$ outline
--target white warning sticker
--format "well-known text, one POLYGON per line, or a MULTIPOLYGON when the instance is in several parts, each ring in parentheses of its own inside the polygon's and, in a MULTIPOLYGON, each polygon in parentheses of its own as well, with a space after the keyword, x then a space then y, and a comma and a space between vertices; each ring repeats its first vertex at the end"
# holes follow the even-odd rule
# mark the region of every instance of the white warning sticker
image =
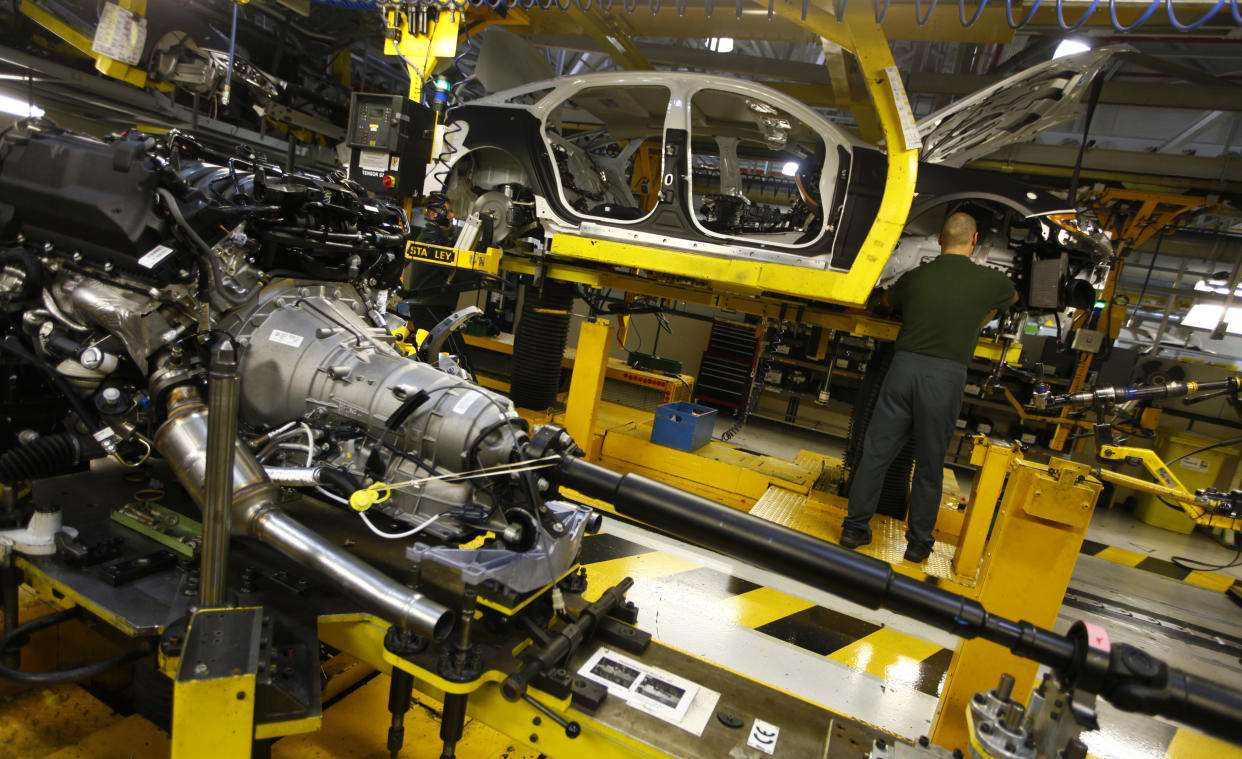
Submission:
POLYGON ((300 347, 304 340, 303 336, 276 329, 274 329, 268 338, 272 342, 295 348, 300 347))
POLYGON ((171 248, 161 244, 151 248, 148 252, 138 259, 138 264, 144 268, 151 269, 157 265, 175 251, 171 248))
POLYGON ((773 755, 779 737, 780 727, 756 718, 752 726, 747 742, 748 746, 769 755, 773 755))

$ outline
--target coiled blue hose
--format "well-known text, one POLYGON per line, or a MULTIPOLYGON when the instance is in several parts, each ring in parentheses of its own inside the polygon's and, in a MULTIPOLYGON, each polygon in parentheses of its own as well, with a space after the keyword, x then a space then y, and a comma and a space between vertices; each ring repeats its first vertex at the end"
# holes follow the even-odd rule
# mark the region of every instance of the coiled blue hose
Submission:
MULTIPOLYGON (((1165 0, 1152 0, 1148 7, 1133 24, 1127 27, 1121 24, 1117 16, 1115 0, 1110 0, 1109 5, 1110 18, 1114 29, 1121 33, 1127 33, 1136 29, 1144 24, 1165 0)), ((1235 8, 1238 0, 1234 0, 1235 8)))
POLYGON ((958 8, 959 10, 959 20, 962 26, 966 28, 972 27, 980 18, 988 3, 988 0, 979 0, 979 4, 974 14, 968 22, 966 19, 966 0, 959 0, 958 8))
MULTIPOLYGON (((1098 7, 1100 0, 1093 0, 1089 6, 1083 13, 1079 20, 1074 25, 1067 25, 1064 18, 1063 7, 1063 0, 1056 0, 1056 13, 1058 25, 1063 30, 1072 32, 1076 30, 1086 23, 1098 7)), ((1110 0, 1110 9, 1114 4, 1116 0, 1110 0)))
POLYGON ((1023 27, 1031 21, 1041 4, 1042 0, 1036 0, 1033 6, 1027 15, 1021 22, 1015 23, 1013 16, 1012 0, 1006 0, 1005 4, 1005 8, 1007 23, 1013 29, 1018 29, 1023 27))
MULTIPOLYGON (((1110 22, 1117 33, 1133 32, 1145 24, 1162 4, 1165 9, 1170 23, 1176 30, 1186 32, 1197 29, 1212 20, 1227 7, 1234 23, 1242 25, 1242 0, 1217 0, 1211 9, 1192 22, 1184 23, 1177 17, 1173 0, 1153 0, 1134 22, 1128 26, 1121 23, 1117 11, 1118 0, 1107 0, 1110 22)), ((606 13, 613 8, 615 0, 438 0, 439 7, 477 7, 485 5, 493 9, 512 8, 530 9, 536 6, 546 10, 554 7, 568 11, 572 6, 587 12, 595 5, 606 13)), ((1102 4, 1104 0, 1093 0, 1075 23, 1068 23, 1065 18, 1065 0, 1055 0, 1057 25, 1064 31, 1072 32, 1086 24, 1102 4)), ((957 0, 959 21, 963 27, 970 28, 980 20, 991 0, 957 0), (967 6, 972 1, 978 3, 971 14, 967 6)), ((1014 7, 1017 0, 1004 0, 1006 21, 1012 29, 1020 29, 1030 24, 1044 0, 1035 0, 1023 19, 1014 20, 1014 7)), ((311 0, 318 4, 354 10, 374 10, 379 7, 378 0, 311 0)), ((923 0, 914 0, 915 23, 922 27, 929 22, 940 0, 927 0, 928 6, 924 12, 923 0)), ((871 0, 876 23, 883 23, 888 16, 892 0, 871 0)), ((849 0, 835 0, 833 8, 836 20, 843 20, 849 0)), ((664 0, 647 0, 648 9, 654 16, 660 12, 664 0)), ((622 0, 625 13, 637 12, 638 0, 622 0)), ((715 0, 707 0, 703 8, 709 18, 714 11, 715 0)), ((687 0, 676 0, 678 15, 685 15, 687 0)), ((768 19, 774 16, 774 0, 768 0, 768 19)), ((809 6, 809 0, 801 0, 804 20, 809 6)), ((741 18, 742 3, 738 0, 734 14, 741 18)))
POLYGON ((915 0, 915 20, 917 25, 924 26, 930 19, 931 15, 934 11, 937 4, 938 0, 930 0, 930 5, 926 13, 920 19, 921 7, 921 0, 915 0))
MULTIPOLYGON (((1176 16, 1174 9, 1173 2, 1169 0, 1166 5, 1167 12, 1170 23, 1174 28, 1180 31, 1191 31, 1201 26, 1215 16, 1228 0, 1217 0, 1213 8, 1204 14, 1201 18, 1190 24, 1182 24, 1176 16)), ((1232 0, 1232 7, 1236 19, 1238 0, 1232 0)))

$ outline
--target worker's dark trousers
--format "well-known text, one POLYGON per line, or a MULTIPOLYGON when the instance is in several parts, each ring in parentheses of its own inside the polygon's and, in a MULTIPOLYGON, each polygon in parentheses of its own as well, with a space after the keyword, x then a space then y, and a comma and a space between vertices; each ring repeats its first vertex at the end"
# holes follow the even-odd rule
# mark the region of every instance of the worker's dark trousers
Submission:
POLYGON ((843 525, 868 532, 870 519, 876 513, 886 470, 905 445, 909 435, 914 434, 916 462, 909 501, 907 542, 931 546, 934 542, 932 534, 942 497, 944 459, 961 408, 966 375, 966 365, 951 360, 897 351, 884 380, 865 436, 862 457, 852 479, 848 515, 843 525))

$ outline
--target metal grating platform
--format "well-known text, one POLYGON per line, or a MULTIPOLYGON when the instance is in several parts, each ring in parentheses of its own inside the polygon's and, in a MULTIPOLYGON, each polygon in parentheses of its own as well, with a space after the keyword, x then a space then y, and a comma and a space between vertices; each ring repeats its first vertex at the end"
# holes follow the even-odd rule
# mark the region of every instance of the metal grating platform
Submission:
MULTIPOLYGON (((750 510, 750 514, 810 535, 835 543, 840 542, 841 518, 845 512, 846 504, 844 499, 817 491, 813 499, 779 487, 771 487, 750 510)), ((938 540, 929 559, 920 565, 904 560, 903 556, 906 546, 904 522, 878 514, 871 522, 872 542, 855 550, 892 564, 901 573, 916 577, 931 577, 967 586, 973 585, 973 580, 955 574, 952 569, 952 561, 957 545, 938 540)))

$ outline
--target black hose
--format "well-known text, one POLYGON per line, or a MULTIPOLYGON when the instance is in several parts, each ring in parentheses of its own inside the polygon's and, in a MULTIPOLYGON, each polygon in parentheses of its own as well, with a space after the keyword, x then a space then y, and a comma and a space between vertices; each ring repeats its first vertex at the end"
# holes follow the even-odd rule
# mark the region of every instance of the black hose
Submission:
POLYGON ((354 492, 361 488, 361 484, 354 475, 343 468, 323 466, 318 469, 318 477, 325 488, 338 495, 347 498, 354 492))
POLYGON ((0 455, 0 483, 15 483, 22 480, 33 480, 65 473, 89 459, 79 437, 71 432, 42 436, 29 443, 12 448, 0 455))
POLYGON ((82 420, 92 430, 98 430, 102 426, 95 411, 87 406, 70 383, 60 373, 29 351, 13 336, 0 341, 0 349, 24 361, 33 367, 43 372, 64 396, 69 404, 82 420))
POLYGON ((165 188, 157 188, 156 193, 165 203, 173 220, 199 250, 201 260, 211 271, 216 285, 215 290, 223 298, 232 305, 240 306, 248 302, 259 289, 259 283, 243 293, 234 293, 222 283, 225 276, 212 249, 187 222, 174 196, 165 188))
MULTIPOLYGON (((151 652, 144 646, 95 663, 69 669, 47 672, 27 672, 0 665, 0 679, 8 680, 26 685, 53 685, 77 682, 93 677, 146 656, 151 652)), ((16 640, 42 629, 83 616, 82 607, 75 607, 53 613, 5 631, 4 635, 0 637, 0 652, 14 645, 16 640)))

